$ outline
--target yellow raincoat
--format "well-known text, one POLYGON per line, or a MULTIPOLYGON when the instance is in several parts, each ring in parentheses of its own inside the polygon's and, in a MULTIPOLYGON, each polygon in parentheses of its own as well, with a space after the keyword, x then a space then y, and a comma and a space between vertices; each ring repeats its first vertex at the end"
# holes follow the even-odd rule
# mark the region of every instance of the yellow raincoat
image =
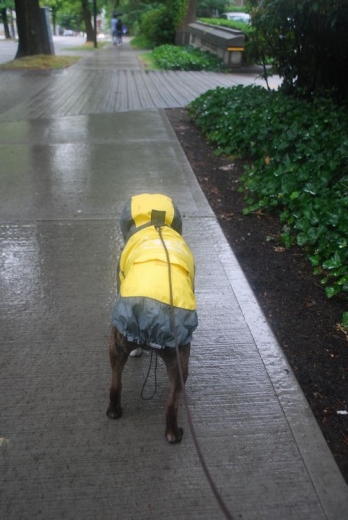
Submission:
POLYGON ((196 302, 194 294, 194 260, 191 252, 181 235, 182 222, 179 212, 170 198, 159 194, 152 195, 143 194, 131 198, 127 203, 121 216, 121 228, 126 244, 120 258, 119 269, 119 293, 114 306, 113 323, 125 338, 138 344, 161 348, 166 346, 175 347, 174 335, 171 329, 170 314, 170 290, 167 257, 158 229, 160 223, 161 231, 169 256, 171 273, 174 313, 179 345, 190 343, 193 331, 197 326, 196 302))

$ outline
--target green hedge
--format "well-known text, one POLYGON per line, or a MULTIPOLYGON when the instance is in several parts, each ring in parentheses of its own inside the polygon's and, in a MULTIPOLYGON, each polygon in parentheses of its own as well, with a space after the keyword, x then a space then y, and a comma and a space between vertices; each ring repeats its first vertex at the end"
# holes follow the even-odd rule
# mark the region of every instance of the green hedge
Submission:
POLYGON ((167 7, 163 5, 146 12, 142 15, 140 23, 140 34, 151 46, 151 48, 165 44, 174 44, 175 36, 175 32, 173 19, 167 7))

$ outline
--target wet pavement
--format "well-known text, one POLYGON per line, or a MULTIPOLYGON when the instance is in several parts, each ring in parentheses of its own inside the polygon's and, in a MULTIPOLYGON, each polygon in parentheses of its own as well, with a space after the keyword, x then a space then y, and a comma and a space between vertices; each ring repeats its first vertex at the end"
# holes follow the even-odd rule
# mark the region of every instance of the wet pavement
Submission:
MULTIPOLYGON (((204 196, 162 108, 185 105, 202 91, 223 84, 247 84, 258 80, 254 74, 243 72, 230 74, 143 72, 135 53, 126 45, 86 56, 74 67, 60 73, 0 73, 0 378, 1 411, 0 436, 0 517, 6 519, 169 519, 208 520, 224 518, 201 470, 181 403, 180 422, 186 432, 181 445, 169 446, 164 439, 164 417, 168 383, 162 363, 157 370, 157 394, 152 401, 141 401, 140 393, 149 365, 149 355, 129 360, 125 370, 123 395, 124 417, 118 422, 106 418, 110 372, 107 348, 111 312, 116 289, 116 267, 122 241, 117 219, 128 196, 144 192, 161 192, 173 197, 183 216, 184 235, 195 256, 199 325, 193 341, 187 392, 199 442, 219 491, 237 520, 345 520, 348 508, 348 490, 303 395, 204 196)), ((149 394, 154 388, 153 374, 148 383, 149 394)))

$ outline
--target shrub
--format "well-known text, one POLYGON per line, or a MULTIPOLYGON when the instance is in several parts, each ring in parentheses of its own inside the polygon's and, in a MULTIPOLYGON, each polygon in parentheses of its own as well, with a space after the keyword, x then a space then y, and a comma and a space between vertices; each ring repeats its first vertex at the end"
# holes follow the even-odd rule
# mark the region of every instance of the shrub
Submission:
POLYGON ((338 103, 342 103, 348 100, 348 71, 347 67, 348 53, 347 37, 348 9, 347 1, 337 0, 264 0, 249 0, 248 5, 252 14, 253 26, 255 30, 252 34, 252 48, 255 55, 261 57, 271 57, 274 72, 283 78, 282 88, 291 94, 311 96, 313 92, 322 95, 330 96, 338 103))
POLYGON ((264 208, 277 212, 285 228, 281 238, 288 247, 295 241, 305 249, 316 274, 321 276, 321 283, 325 288, 328 297, 348 294, 348 109, 336 107, 332 101, 315 98, 309 101, 289 97, 279 92, 269 91, 257 86, 218 88, 202 95, 189 106, 198 126, 210 141, 218 145, 218 153, 237 154, 252 159, 252 166, 248 168, 242 179, 242 185, 246 195, 246 205, 245 214, 264 208))
POLYGON ((131 39, 130 44, 134 49, 142 49, 140 50, 147 49, 152 49, 152 43, 149 41, 144 37, 140 35, 138 35, 131 39))
POLYGON ((190 70, 221 71, 226 69, 225 65, 216 57, 211 54, 189 46, 184 47, 180 47, 168 45, 164 45, 154 49, 153 54, 154 61, 160 68, 168 70, 190 70))
POLYGON ((166 6, 164 5, 146 12, 142 16, 140 24, 140 32, 143 38, 153 47, 159 46, 165 44, 170 44, 174 43, 175 37, 174 21, 166 6))

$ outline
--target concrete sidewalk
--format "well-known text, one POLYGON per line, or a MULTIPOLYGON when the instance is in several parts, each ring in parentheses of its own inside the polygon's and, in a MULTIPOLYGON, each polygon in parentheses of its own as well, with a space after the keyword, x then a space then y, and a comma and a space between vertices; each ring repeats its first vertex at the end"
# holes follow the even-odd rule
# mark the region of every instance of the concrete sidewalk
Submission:
MULTIPOLYGON (((143 192, 162 192, 174 198, 184 218, 184 235, 195 256, 199 325, 194 338, 187 389, 196 430, 205 458, 218 488, 236 520, 345 520, 348 509, 348 490, 305 399, 198 184, 162 108, 154 106, 156 98, 170 106, 169 91, 181 93, 174 105, 222 82, 247 84, 258 79, 247 74, 223 74, 143 73, 134 52, 126 46, 104 50, 59 74, 0 73, 0 390, 1 394, 0 450, 0 517, 9 520, 28 519, 175 520, 217 520, 223 517, 201 470, 181 404, 180 417, 185 433, 182 444, 170 447, 164 439, 164 417, 168 383, 163 365, 158 366, 158 390, 154 399, 145 403, 139 396, 149 365, 149 355, 129 360, 124 375, 124 418, 114 422, 106 417, 110 372, 107 348, 111 312, 116 289, 116 264, 123 243, 117 220, 128 196, 143 192)), ((154 378, 150 377, 148 392, 153 390, 154 378)))

